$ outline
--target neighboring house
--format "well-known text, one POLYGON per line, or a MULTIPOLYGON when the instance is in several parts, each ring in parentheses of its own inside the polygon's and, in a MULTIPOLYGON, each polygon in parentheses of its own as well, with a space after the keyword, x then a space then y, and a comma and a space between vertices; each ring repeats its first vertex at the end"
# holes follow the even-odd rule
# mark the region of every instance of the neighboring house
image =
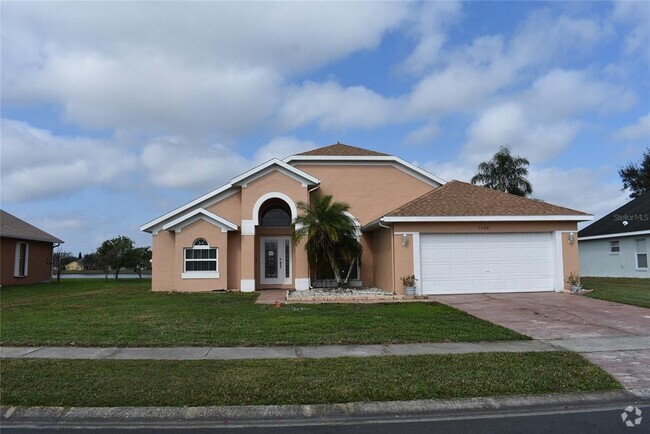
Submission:
POLYGON ((0 209, 0 285, 16 285, 36 283, 50 280, 52 275, 52 259, 54 246, 64 242, 63 241, 0 209))
POLYGON ((403 290, 400 277, 412 274, 416 275, 419 292, 434 294, 563 290, 568 273, 580 271, 577 245, 574 241, 578 221, 590 220, 591 216, 578 211, 516 196, 457 181, 448 182, 394 156, 337 143, 280 160, 273 159, 234 178, 227 184, 142 226, 141 230, 152 233, 153 269, 152 290, 157 291, 207 291, 219 289, 251 291, 269 288, 305 290, 332 278, 325 272, 309 268, 303 241, 295 247, 291 238, 299 200, 307 203, 314 194, 331 194, 336 201, 348 202, 363 248, 361 264, 352 274, 353 284, 377 287, 400 294, 403 290))
POLYGON ((607 277, 625 277, 650 278, 648 270, 648 249, 650 249, 650 193, 645 193, 579 231, 579 245, 582 276, 607 277))
POLYGON ((85 270, 85 267, 83 261, 84 260, 78 259, 69 263, 64 267, 66 271, 81 271, 85 270))

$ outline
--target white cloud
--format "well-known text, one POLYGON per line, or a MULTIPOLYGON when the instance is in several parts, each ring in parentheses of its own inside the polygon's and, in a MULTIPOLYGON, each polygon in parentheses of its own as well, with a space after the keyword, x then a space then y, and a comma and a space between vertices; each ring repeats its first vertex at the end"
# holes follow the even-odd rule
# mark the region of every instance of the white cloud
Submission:
POLYGON ((572 70, 567 70, 556 68, 534 81, 529 91, 525 92, 525 100, 529 109, 545 119, 564 119, 590 111, 606 112, 627 110, 637 101, 634 93, 624 87, 590 77, 586 71, 572 70))
POLYGON ((308 141, 302 141, 292 137, 279 137, 260 147, 250 159, 244 157, 233 150, 221 144, 216 144, 205 146, 182 137, 168 136, 157 138, 149 142, 145 147, 140 158, 142 164, 146 170, 149 180, 153 185, 171 188, 191 188, 212 189, 226 183, 232 178, 272 158, 281 158, 314 148, 315 144, 308 141))
POLYGON ((414 49, 399 67, 400 71, 419 74, 439 60, 440 53, 446 40, 446 34, 449 27, 457 22, 461 15, 462 9, 462 3, 455 1, 442 1, 440 2, 429 2, 421 4, 417 12, 414 17, 415 22, 407 27, 413 35, 418 41, 414 49))
POLYGON ((147 2, 125 3, 27 3, 3 3, 2 41, 12 40, 12 44, 2 44, 3 72, 3 98, 14 103, 49 103, 62 106, 69 121, 91 128, 134 128, 158 134, 198 134, 215 131, 221 135, 236 135, 257 125, 275 109, 278 96, 288 77, 345 57, 356 51, 376 49, 385 33, 403 23, 414 5, 401 3, 239 3, 201 2, 152 4, 147 2))
POLYGON ((579 129, 578 123, 571 121, 545 122, 536 120, 526 110, 523 104, 516 102, 509 102, 493 106, 486 111, 468 128, 468 139, 463 150, 463 155, 467 160, 475 163, 488 159, 503 145, 511 145, 514 153, 525 156, 532 162, 543 162, 551 159, 559 154, 573 140, 579 129))
POLYGON ((222 145, 217 144, 207 147, 200 146, 184 138, 176 137, 160 137, 151 141, 145 146, 140 159, 148 173, 150 182, 157 186, 181 188, 189 188, 203 186, 209 188, 223 184, 246 168, 247 162, 243 157, 222 145))
POLYGON ((45 130, 35 128, 23 122, 2 119, 1 197, 3 201, 16 202, 69 195, 83 190, 90 186, 122 184, 124 177, 136 167, 135 157, 106 140, 97 140, 84 138, 56 136, 45 130))
POLYGON ((548 167, 542 168, 531 166, 529 178, 533 186, 533 196, 550 203, 567 207, 595 215, 596 219, 610 212, 625 203, 626 194, 620 190, 621 186, 608 180, 614 169, 610 167, 604 167, 591 169, 582 167, 566 168, 548 167))
POLYGON ((628 125, 621 128, 614 133, 614 138, 618 140, 623 140, 632 141, 639 140, 650 137, 650 111, 647 115, 641 116, 635 124, 628 125))
POLYGON ((315 122, 323 129, 338 129, 352 127, 373 128, 397 121, 400 117, 398 101, 385 98, 381 95, 362 86, 344 87, 332 81, 321 83, 307 82, 302 85, 289 89, 284 103, 280 108, 278 114, 278 121, 281 127, 288 130, 315 122))
POLYGON ((650 64, 650 27, 648 24, 650 17, 650 4, 645 1, 617 1, 612 12, 612 19, 622 27, 625 33, 624 44, 624 49, 626 54, 632 56, 640 55, 641 59, 650 64))
POLYGON ((405 144, 419 144, 433 141, 438 136, 440 132, 440 128, 438 124, 434 123, 429 123, 412 131, 408 134, 404 140, 405 144))

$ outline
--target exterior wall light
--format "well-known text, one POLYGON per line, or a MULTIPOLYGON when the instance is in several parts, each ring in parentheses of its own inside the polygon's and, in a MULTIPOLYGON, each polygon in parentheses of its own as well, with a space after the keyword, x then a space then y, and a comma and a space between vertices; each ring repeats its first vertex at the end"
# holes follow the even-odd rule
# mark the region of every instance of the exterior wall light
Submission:
POLYGON ((402 244, 405 248, 408 244, 408 234, 404 233, 402 236, 402 244))
POLYGON ((569 244, 573 245, 575 241, 575 236, 574 232, 570 232, 569 234, 568 241, 569 244))

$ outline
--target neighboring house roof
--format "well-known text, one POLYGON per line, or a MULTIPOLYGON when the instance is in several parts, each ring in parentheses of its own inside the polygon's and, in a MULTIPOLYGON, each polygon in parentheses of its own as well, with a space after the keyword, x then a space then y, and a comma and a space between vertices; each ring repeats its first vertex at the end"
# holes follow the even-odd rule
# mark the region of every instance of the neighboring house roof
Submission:
POLYGON ((479 220, 492 221, 499 220, 516 221, 539 220, 574 220, 578 221, 589 220, 591 216, 583 212, 479 186, 459 181, 453 180, 440 187, 428 192, 387 214, 379 220, 386 222, 411 221, 475 221, 479 220))
POLYGON ((42 241, 56 243, 63 243, 63 241, 22 220, 3 210, 0 210, 0 236, 25 240, 42 241))
POLYGON ((338 142, 335 144, 323 147, 297 154, 295 155, 304 156, 389 156, 387 154, 365 149, 344 144, 338 142))
POLYGON ((626 236, 636 235, 646 233, 650 233, 650 193, 645 193, 613 211, 595 222, 579 231, 578 236, 580 240, 626 236))

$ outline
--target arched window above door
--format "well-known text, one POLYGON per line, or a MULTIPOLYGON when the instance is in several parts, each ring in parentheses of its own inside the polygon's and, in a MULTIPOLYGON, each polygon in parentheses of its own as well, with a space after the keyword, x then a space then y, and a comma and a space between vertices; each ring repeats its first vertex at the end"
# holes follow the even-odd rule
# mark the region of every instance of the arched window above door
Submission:
POLYGON ((274 205, 265 209, 262 214, 260 222, 260 227, 271 228, 276 228, 291 227, 291 217, 289 213, 283 206, 279 205, 274 205))

